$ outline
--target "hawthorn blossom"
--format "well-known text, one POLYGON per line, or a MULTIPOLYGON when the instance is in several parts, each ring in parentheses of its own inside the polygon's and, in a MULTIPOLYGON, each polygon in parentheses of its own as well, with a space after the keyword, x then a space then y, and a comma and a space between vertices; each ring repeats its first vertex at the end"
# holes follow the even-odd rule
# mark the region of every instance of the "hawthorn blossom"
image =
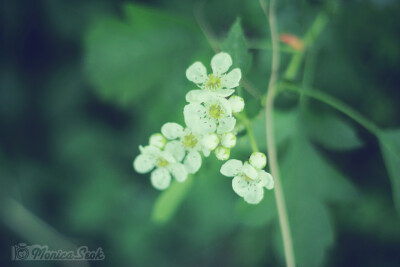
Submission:
POLYGON ((224 164, 222 166, 220 172, 225 176, 230 177, 234 177, 232 181, 232 186, 235 193, 244 198, 244 200, 250 204, 257 204, 263 199, 264 193, 264 188, 271 189, 274 187, 274 182, 272 176, 268 173, 261 169, 266 166, 266 158, 264 154, 259 152, 254 152, 251 156, 249 162, 243 162, 239 160, 233 159, 229 160, 224 164))
POLYGON ((219 96, 223 97, 227 97, 234 93, 234 89, 233 88, 237 87, 241 78, 241 72, 239 68, 235 68, 228 73, 227 72, 232 65, 232 59, 229 54, 224 52, 220 52, 213 57, 211 61, 211 67, 213 72, 207 75, 207 71, 205 66, 200 62, 196 62, 191 65, 186 71, 186 75, 187 79, 191 81, 197 85, 201 90, 193 90, 198 93, 202 90, 213 93, 219 96))
POLYGON ((169 187, 171 180, 171 175, 179 182, 184 182, 187 178, 188 173, 184 165, 180 163, 184 156, 185 151, 180 149, 173 141, 166 144, 163 150, 151 145, 145 147, 139 146, 141 152, 135 159, 133 163, 134 169, 139 173, 143 174, 151 171, 151 183, 156 189, 163 190, 169 187))
POLYGON ((166 138, 170 140, 179 139, 178 145, 184 150, 188 152, 185 158, 183 163, 189 173, 193 173, 197 172, 201 165, 202 160, 199 151, 202 151, 205 156, 209 156, 211 150, 215 149, 219 142, 217 135, 213 134, 207 134, 203 135, 193 132, 188 128, 185 129, 180 125, 176 123, 167 123, 162 126, 161 132, 166 138))
POLYGON ((186 125, 191 129, 196 132, 204 134, 217 132, 217 134, 221 134, 232 131, 236 123, 236 119, 233 117, 231 105, 227 99, 221 97, 217 97, 208 95, 202 103, 198 103, 192 102, 185 106, 184 111, 184 117, 186 125))

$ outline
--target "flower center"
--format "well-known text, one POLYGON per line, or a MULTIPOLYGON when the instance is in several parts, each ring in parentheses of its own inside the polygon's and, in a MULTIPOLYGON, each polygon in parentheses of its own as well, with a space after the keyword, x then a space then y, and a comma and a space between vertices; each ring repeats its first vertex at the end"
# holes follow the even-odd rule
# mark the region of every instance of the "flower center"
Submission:
POLYGON ((213 105, 211 105, 209 112, 210 116, 215 119, 219 119, 222 115, 223 114, 223 110, 219 105, 215 104, 213 105))
POLYGON ((208 78, 208 80, 205 86, 207 89, 211 90, 215 90, 219 88, 220 88, 221 84, 221 79, 219 77, 215 76, 212 74, 210 74, 208 78))
POLYGON ((246 175, 244 173, 243 176, 244 174, 244 180, 245 178, 246 182, 249 182, 253 180, 254 179, 252 179, 246 175))
POLYGON ((192 134, 190 134, 185 136, 182 142, 184 146, 189 148, 193 148, 198 142, 197 138, 192 134))
POLYGON ((168 165, 168 161, 162 158, 158 158, 157 161, 156 165, 159 167, 164 167, 168 165))

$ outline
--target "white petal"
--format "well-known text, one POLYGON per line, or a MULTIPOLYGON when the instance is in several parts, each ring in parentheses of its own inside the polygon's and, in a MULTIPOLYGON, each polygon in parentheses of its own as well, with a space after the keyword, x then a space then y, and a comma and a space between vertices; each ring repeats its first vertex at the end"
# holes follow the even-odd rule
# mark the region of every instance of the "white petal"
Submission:
POLYGON ((230 149, 226 148, 222 146, 218 146, 220 147, 217 147, 215 151, 215 156, 216 154, 217 159, 221 160, 225 160, 229 159, 230 153, 230 149))
POLYGON ((250 178, 254 180, 258 178, 258 173, 256 169, 252 166, 246 162, 245 162, 243 166, 242 171, 250 178))
POLYGON ((219 124, 217 129, 217 133, 220 134, 222 134, 227 132, 231 132, 234 128, 236 123, 236 119, 234 117, 230 116, 229 117, 225 117, 221 119, 219 119, 219 124))
POLYGON ((235 68, 226 75, 223 76, 221 80, 222 84, 222 86, 228 89, 230 89, 239 86, 239 82, 241 78, 241 71, 239 68, 235 68))
POLYGON ((243 164, 240 160, 232 159, 230 160, 229 160, 225 163, 222 166, 220 170, 221 174, 228 177, 232 177, 236 176, 241 172, 243 164))
POLYGON ((270 190, 274 188, 274 181, 272 175, 263 170, 260 170, 259 173, 259 177, 261 181, 261 185, 265 187, 270 190))
POLYGON ((168 170, 164 168, 156 168, 151 174, 151 182, 153 186, 157 189, 162 190, 166 189, 170 184, 171 180, 171 176, 168 170))
POLYGON ((267 160, 265 154, 260 152, 253 152, 251 156, 250 155, 249 163, 254 167, 258 169, 262 169, 266 166, 267 160))
POLYGON ((226 116, 231 116, 232 114, 232 110, 230 102, 228 100, 224 98, 218 98, 218 102, 220 103, 218 103, 223 109, 225 117, 226 116))
POLYGON ((162 134, 168 139, 171 139, 169 140, 175 139, 183 135, 183 127, 180 125, 176 123, 166 123, 162 126, 161 130, 162 134))
POLYGON ((213 57, 211 61, 211 66, 214 74, 218 76, 224 73, 226 73, 232 64, 232 60, 230 55, 224 52, 220 52, 213 57))
POLYGON ((185 149, 183 145, 180 141, 169 141, 165 146, 164 151, 171 153, 174 158, 179 162, 184 158, 185 154, 185 149))
POLYGON ((184 166, 185 166, 188 173, 192 174, 197 172, 201 166, 201 161, 202 163, 201 156, 198 151, 194 150, 192 150, 192 151, 188 153, 184 161, 184 166))
POLYGON ((162 134, 158 133, 151 135, 150 138, 149 142, 150 146, 152 146, 156 147, 160 149, 164 148, 164 147, 166 143, 167 142, 165 138, 162 134))
POLYGON ((221 143, 224 147, 231 148, 235 146, 236 144, 236 137, 233 133, 229 132, 224 134, 221 137, 221 143))
POLYGON ((154 146, 148 145, 150 146, 144 146, 146 147, 140 146, 139 145, 139 150, 140 150, 142 154, 150 154, 154 155, 159 153, 160 151, 160 149, 154 146))
POLYGON ((218 90, 217 90, 214 92, 213 93, 221 97, 228 97, 233 94, 235 90, 233 89, 220 89, 218 90))
POLYGON ((198 128, 194 128, 198 133, 202 134, 206 134, 215 132, 216 128, 216 123, 212 120, 208 118, 204 118, 199 121, 198 128))
POLYGON ((186 95, 186 101, 190 103, 193 102, 198 103, 205 102, 207 98, 210 93, 209 91, 205 90, 190 90, 186 95))
POLYGON ((264 195, 264 191, 262 187, 259 187, 255 185, 251 185, 253 186, 248 187, 248 190, 244 197, 244 200, 250 204, 257 204, 262 200, 264 195))
POLYGON ((188 174, 186 169, 184 165, 180 163, 174 163, 176 164, 171 164, 168 168, 169 170, 178 182, 184 182, 187 178, 188 174))
POLYGON ((205 148, 209 150, 213 150, 217 147, 219 143, 219 139, 217 135, 213 133, 211 133, 203 136, 202 140, 202 144, 205 148))
POLYGON ((200 134, 205 134, 215 132, 216 127, 216 123, 212 120, 207 117, 207 109, 203 106, 197 103, 193 103, 186 105, 184 108, 184 117, 186 125, 190 128, 192 132, 200 134))
MULTIPOLYGON (((159 158, 157 159, 163 159, 167 161, 169 163, 175 163, 176 161, 175 157, 168 151, 160 151, 157 157, 159 158)), ((161 167, 163 167, 162 165, 161 167)))
POLYGON ((233 112, 237 113, 241 112, 244 108, 245 105, 244 100, 244 99, 238 96, 234 95, 229 98, 229 102, 231 106, 233 112))
POLYGON ((205 66, 200 62, 194 62, 186 71, 186 75, 187 79, 197 84, 199 84, 204 83, 207 77, 207 71, 205 66))
POLYGON ((211 151, 205 148, 204 147, 202 151, 204 156, 207 157, 210 155, 211 151))
POLYGON ((201 129, 200 121, 206 116, 207 112, 206 108, 198 103, 190 103, 184 107, 184 116, 185 122, 188 128, 189 128, 194 132, 199 132, 199 129, 201 129))
POLYGON ((233 178, 232 183, 232 187, 235 193, 242 197, 246 196, 245 195, 248 191, 249 183, 244 179, 245 178, 241 176, 237 176, 233 178))
POLYGON ((133 163, 134 169, 139 173, 147 173, 153 169, 155 165, 155 159, 151 155, 145 154, 139 154, 135 159, 133 163))

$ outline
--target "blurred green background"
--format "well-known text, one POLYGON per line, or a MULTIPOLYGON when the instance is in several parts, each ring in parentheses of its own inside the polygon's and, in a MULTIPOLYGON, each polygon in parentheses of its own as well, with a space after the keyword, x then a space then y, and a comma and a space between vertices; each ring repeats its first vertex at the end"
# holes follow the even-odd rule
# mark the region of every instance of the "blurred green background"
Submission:
MULTIPOLYGON (((161 194, 150 185, 149 176, 134 173, 131 162, 138 153, 138 145, 147 145, 148 137, 168 121, 183 122, 184 95, 193 86, 185 77, 185 70, 193 61, 200 60, 207 66, 214 52, 210 43, 238 53, 234 55, 235 64, 243 68, 245 78, 259 96, 265 93, 270 72, 271 51, 267 21, 257 1, 196 1, 160 0, 136 2, 99 0, 63 1, 53 0, 19 1, 5 0, 0 3, 0 197, 0 266, 60 266, 62 262, 11 262, 10 247, 19 243, 67 246, 72 243, 78 246, 85 245, 94 250, 102 246, 106 260, 88 263, 92 266, 284 266, 278 221, 272 191, 266 192, 264 200, 257 206, 249 206, 232 191, 230 179, 219 174, 220 164, 213 155, 204 160, 202 170, 186 183, 161 194), (239 16, 240 20, 229 34, 231 27, 239 16)), ((398 153, 397 158, 386 156, 387 172, 378 139, 346 116, 319 102, 301 98, 292 93, 283 93, 277 98, 276 131, 284 189, 286 194, 298 266, 400 266, 400 220, 393 201, 394 190, 400 195, 399 181, 400 133, 391 134, 389 149, 398 153)), ((305 58, 292 82, 307 85, 339 98, 384 129, 395 129, 400 127, 400 2, 393 0, 345 0, 341 1, 303 0, 299 1, 278 1, 276 9, 280 33, 290 33, 302 38, 319 13, 327 17, 327 24, 304 53, 305 58)), ((261 149, 265 152, 265 127, 259 99, 240 87, 246 100, 247 110, 261 149)), ((251 151, 247 136, 242 136, 232 156, 244 161, 251 151)), ((295 51, 281 42, 281 75, 295 51)))

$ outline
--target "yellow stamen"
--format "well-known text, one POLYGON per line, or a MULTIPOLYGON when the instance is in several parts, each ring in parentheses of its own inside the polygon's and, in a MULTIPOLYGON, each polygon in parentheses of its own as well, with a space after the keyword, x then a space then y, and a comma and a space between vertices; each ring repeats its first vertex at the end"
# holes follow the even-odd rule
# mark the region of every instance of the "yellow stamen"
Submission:
POLYGON ((219 77, 215 76, 212 74, 210 74, 208 78, 208 80, 205 86, 207 89, 211 90, 215 90, 220 88, 221 84, 221 79, 219 77))
POLYGON ((222 108, 219 105, 215 104, 211 106, 209 112, 210 116, 215 119, 219 119, 222 116, 223 112, 222 108))
POLYGON ((182 142, 184 146, 189 148, 193 148, 198 142, 197 138, 192 134, 188 135, 186 135, 183 140, 182 142))
POLYGON ((164 166, 168 165, 168 161, 162 158, 158 158, 157 162, 157 166, 160 167, 166 167, 164 166))

